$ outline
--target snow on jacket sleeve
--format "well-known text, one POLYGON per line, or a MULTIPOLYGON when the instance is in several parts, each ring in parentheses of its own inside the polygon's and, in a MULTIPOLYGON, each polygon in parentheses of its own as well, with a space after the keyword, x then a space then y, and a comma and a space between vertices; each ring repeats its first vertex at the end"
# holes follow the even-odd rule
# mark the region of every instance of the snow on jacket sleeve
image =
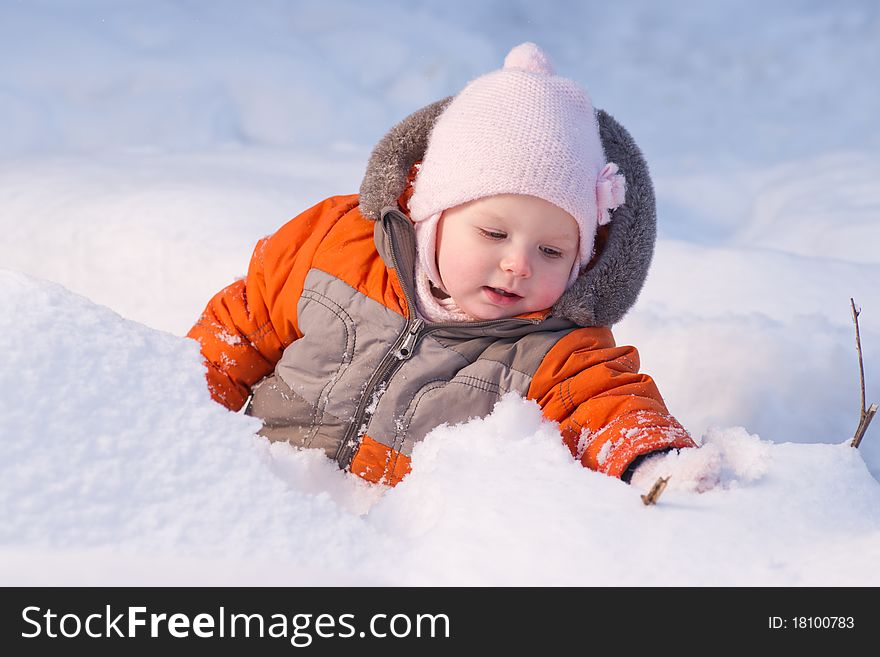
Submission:
POLYGON ((292 219, 274 234, 260 240, 254 249, 246 278, 235 282, 217 293, 210 301, 200 318, 187 335, 199 342, 207 367, 208 385, 212 398, 233 411, 242 407, 253 385, 272 372, 286 347, 301 336, 296 321, 297 303, 302 293, 304 281, 322 239, 342 215, 357 205, 357 196, 330 197, 292 219))
POLYGON ((649 375, 639 373, 639 357, 636 348, 628 346, 616 347, 610 330, 605 327, 576 329, 557 342, 544 358, 530 385, 528 397, 537 400, 545 416, 558 422, 566 445, 585 467, 619 477, 638 456, 666 448, 696 447, 685 429, 669 413, 655 384, 649 375))

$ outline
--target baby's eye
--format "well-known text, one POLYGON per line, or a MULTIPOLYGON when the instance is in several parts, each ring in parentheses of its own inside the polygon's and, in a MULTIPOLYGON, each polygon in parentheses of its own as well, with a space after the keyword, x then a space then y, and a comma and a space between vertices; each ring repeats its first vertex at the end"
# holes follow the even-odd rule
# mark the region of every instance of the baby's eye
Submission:
POLYGON ((505 232, 486 229, 480 229, 481 234, 488 238, 496 240, 504 239, 507 236, 505 232))
POLYGON ((547 256, 551 258, 560 258, 564 255, 560 250, 550 247, 540 247, 540 250, 547 256))

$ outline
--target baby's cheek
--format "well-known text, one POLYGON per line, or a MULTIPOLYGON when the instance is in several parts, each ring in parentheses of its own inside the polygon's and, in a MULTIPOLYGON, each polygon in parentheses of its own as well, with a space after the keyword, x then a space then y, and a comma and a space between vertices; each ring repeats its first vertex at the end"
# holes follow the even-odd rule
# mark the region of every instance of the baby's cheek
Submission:
POLYGON ((542 301, 541 305, 541 309, 550 307, 554 305, 556 301, 560 298, 561 292, 557 293, 552 293, 546 294, 542 301))
POLYGON ((540 286, 537 301, 541 305, 541 309, 550 307, 561 297, 565 290, 565 286, 568 280, 567 276, 563 278, 557 275, 549 276, 540 286))

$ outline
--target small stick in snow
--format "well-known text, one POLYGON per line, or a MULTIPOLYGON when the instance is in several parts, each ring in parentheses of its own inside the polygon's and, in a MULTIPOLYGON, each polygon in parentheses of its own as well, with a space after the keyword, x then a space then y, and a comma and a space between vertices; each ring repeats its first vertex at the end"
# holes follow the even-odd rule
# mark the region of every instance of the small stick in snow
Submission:
POLYGON ((667 478, 659 477, 647 494, 640 495, 644 505, 650 505, 655 504, 665 489, 670 477, 665 477, 667 478))
POLYGON ((852 447, 858 448, 869 424, 878 410, 878 405, 873 402, 871 406, 866 412, 863 408, 861 419, 851 444, 852 447))
POLYGON ((860 417, 859 423, 851 443, 851 447, 858 448, 867 428, 879 408, 876 403, 872 403, 869 409, 865 410, 865 385, 863 359, 860 337, 858 318, 861 309, 857 309, 853 300, 851 297, 851 306, 853 319, 855 326, 857 352, 859 365, 861 392, 860 417))

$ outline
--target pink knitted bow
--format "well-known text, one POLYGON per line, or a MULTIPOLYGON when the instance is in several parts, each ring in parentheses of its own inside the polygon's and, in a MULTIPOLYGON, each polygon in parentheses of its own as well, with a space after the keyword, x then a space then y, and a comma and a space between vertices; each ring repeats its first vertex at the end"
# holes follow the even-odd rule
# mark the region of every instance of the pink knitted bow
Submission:
POLYGON ((616 164, 609 162, 603 168, 599 174, 596 185, 598 225, 607 225, 611 219, 610 211, 625 203, 626 182, 625 177, 618 172, 619 168, 616 164))

